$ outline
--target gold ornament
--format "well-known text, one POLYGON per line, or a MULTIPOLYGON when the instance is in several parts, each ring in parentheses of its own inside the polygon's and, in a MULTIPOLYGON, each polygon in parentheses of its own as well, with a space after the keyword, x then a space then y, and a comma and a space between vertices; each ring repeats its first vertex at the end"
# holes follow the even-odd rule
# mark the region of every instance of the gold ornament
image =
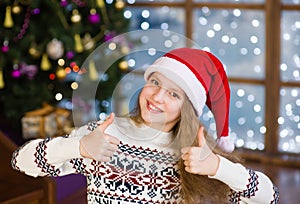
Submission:
POLYGON ((7 6, 6 9, 5 17, 3 26, 7 28, 12 28, 14 24, 11 13, 11 6, 7 6))
POLYGON ((90 9, 90 13, 91 15, 95 15, 97 12, 95 8, 91 8, 93 9, 90 9))
POLYGON ((0 89, 4 88, 5 84, 4 85, 3 71, 4 70, 0 69, 0 89))
POLYGON ((101 11, 103 20, 104 22, 104 24, 109 25, 109 20, 107 12, 105 5, 104 0, 97 0, 97 4, 101 11))
POLYGON ((17 4, 14 4, 12 8, 12 13, 16 14, 20 14, 21 10, 22 12, 22 7, 17 4))
POLYGON ((125 4, 123 0, 117 0, 115 4, 116 9, 119 9, 120 10, 124 8, 125 6, 125 4))
POLYGON ((97 4, 99 8, 103 8, 104 6, 104 1, 102 0, 97 0, 97 4))
POLYGON ((96 69, 96 66, 94 60, 90 60, 89 63, 89 77, 92 81, 96 81, 98 78, 98 73, 96 69))
POLYGON ((41 64, 40 67, 41 65, 41 70, 46 71, 47 71, 51 68, 51 64, 49 60, 48 56, 45 52, 42 56, 41 64))
POLYGON ((41 54, 41 53, 38 49, 35 43, 32 43, 32 44, 29 49, 28 52, 32 57, 36 59, 40 58, 41 54))
POLYGON ((62 67, 58 67, 57 72, 56 70, 56 75, 58 78, 59 79, 64 79, 66 77, 66 73, 64 69, 62 67))
POLYGON ((124 46, 121 48, 121 52, 126 55, 130 52, 130 48, 128 46, 124 46))
POLYGON ((87 50, 91 50, 93 47, 94 49, 95 43, 90 34, 88 33, 86 33, 83 38, 82 41, 83 45, 86 51, 87 50))
POLYGON ((78 54, 79 53, 83 52, 84 49, 82 43, 81 38, 79 34, 75 34, 74 36, 75 46, 75 50, 78 54))
POLYGON ((123 61, 119 63, 119 68, 124 71, 126 71, 128 68, 128 62, 127 61, 123 61))
POLYGON ((73 23, 77 23, 81 21, 81 16, 78 10, 76 9, 75 8, 72 12, 71 20, 73 23))

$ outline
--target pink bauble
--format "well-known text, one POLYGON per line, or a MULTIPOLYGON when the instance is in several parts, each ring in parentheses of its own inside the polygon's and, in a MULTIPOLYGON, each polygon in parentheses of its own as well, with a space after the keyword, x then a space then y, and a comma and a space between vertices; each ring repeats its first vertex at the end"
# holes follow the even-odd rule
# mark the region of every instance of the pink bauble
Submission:
POLYGON ((11 74, 13 78, 19 78, 21 76, 21 72, 18 70, 13 70, 11 74))
POLYGON ((100 22, 100 15, 96 13, 94 14, 90 14, 88 17, 89 22, 93 24, 96 24, 100 22))
POLYGON ((9 51, 9 46, 8 45, 3 45, 5 46, 2 46, 1 50, 4 54, 5 53, 9 51))

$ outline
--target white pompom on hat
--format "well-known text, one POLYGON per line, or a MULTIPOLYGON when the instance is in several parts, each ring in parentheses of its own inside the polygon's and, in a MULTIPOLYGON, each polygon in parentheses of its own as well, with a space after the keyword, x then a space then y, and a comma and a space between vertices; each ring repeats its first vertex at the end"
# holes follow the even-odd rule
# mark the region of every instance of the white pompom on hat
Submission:
POLYGON ((198 116, 201 116, 204 107, 206 104, 212 112, 216 121, 216 125, 218 141, 218 145, 226 152, 232 152, 234 149, 234 143, 232 139, 228 137, 229 135, 229 117, 230 95, 230 90, 228 80, 223 66, 219 59, 209 52, 197 49, 189 48, 180 48, 171 51, 159 58, 151 65, 146 70, 144 75, 145 81, 154 72, 158 72, 164 74, 169 79, 181 87, 191 102, 197 112, 198 116))

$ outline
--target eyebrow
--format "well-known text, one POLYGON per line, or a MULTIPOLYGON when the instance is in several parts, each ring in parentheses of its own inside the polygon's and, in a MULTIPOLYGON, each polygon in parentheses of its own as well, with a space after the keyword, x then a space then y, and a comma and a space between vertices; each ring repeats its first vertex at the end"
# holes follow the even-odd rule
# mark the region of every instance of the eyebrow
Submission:
MULTIPOLYGON (((178 87, 166 87, 173 92, 176 92, 177 94, 184 95, 184 92, 178 87)), ((152 77, 156 80, 161 84, 163 85, 162 81, 157 74, 153 73, 152 76, 149 77, 149 79, 152 77)), ((175 84, 174 82, 169 79, 167 80, 169 80, 173 83, 175 84)), ((163 87, 165 87, 164 85, 163 87)))

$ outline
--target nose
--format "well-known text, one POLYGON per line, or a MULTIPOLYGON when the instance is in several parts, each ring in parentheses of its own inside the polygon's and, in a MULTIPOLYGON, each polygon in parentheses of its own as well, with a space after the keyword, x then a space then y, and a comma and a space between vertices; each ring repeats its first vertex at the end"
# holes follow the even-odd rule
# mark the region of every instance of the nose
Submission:
POLYGON ((167 90, 162 87, 158 87, 156 91, 155 91, 153 95, 153 99, 158 102, 161 103, 164 101, 165 95, 167 91, 167 90))

